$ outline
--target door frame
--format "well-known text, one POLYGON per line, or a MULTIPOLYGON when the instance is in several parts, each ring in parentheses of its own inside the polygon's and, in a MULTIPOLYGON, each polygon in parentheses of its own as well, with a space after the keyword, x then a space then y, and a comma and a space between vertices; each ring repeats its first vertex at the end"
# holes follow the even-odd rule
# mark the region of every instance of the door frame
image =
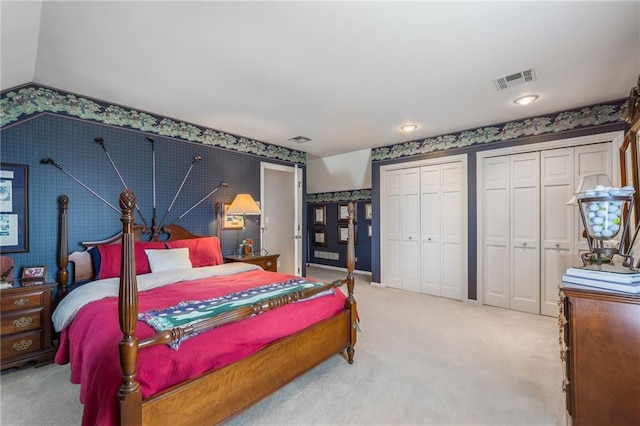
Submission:
POLYGON ((484 229, 481 225, 484 221, 483 211, 484 205, 484 183, 484 174, 483 163, 485 158, 560 148, 566 148, 601 143, 611 142, 612 180, 612 185, 620 185, 619 151, 624 139, 624 131, 616 131, 572 138, 560 139, 551 141, 476 152, 476 245, 477 249, 476 253, 477 269, 476 277, 477 287, 477 304, 485 305, 484 284, 484 249, 482 244, 484 236, 484 229))
POLYGON ((464 277, 462 285, 462 301, 469 302, 468 293, 468 219, 469 215, 468 204, 468 167, 467 162, 468 154, 460 154, 429 159, 398 163, 382 166, 380 168, 379 186, 380 190, 380 268, 380 286, 385 287, 384 280, 386 269, 386 265, 383 259, 387 258, 386 255, 387 248, 382 236, 386 234, 385 223, 384 219, 386 212, 386 205, 384 201, 386 196, 386 187, 385 183, 386 175, 388 171, 405 169, 417 167, 461 162, 462 184, 462 258, 462 276, 464 277))
POLYGON ((267 177, 266 170, 270 170, 279 171, 292 174, 292 184, 291 189, 294 195, 294 222, 292 225, 292 233, 294 261, 297 276, 304 274, 302 256, 303 243, 305 236, 302 232, 303 218, 303 197, 302 188, 304 188, 304 179, 302 170, 297 164, 289 166, 266 162, 260 162, 260 189, 262 204, 260 217, 261 245, 261 249, 263 242, 263 232, 265 228, 264 217, 264 213, 269 204, 269 200, 265 198, 265 180, 267 177))

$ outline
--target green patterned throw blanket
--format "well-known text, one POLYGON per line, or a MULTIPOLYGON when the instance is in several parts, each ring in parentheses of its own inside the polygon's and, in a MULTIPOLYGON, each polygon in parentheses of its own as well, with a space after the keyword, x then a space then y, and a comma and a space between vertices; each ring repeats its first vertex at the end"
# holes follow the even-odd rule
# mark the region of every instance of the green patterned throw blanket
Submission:
MULTIPOLYGON (((321 282, 313 282, 297 278, 284 282, 270 284, 241 291, 210 299, 199 301, 182 301, 174 306, 161 310, 153 310, 138 314, 138 320, 143 321, 159 332, 179 327, 184 327, 233 310, 242 307, 250 306, 268 299, 285 295, 308 289, 326 286, 321 282)), ((193 333, 173 341, 169 345, 176 350, 183 341, 200 333, 193 333)), ((334 294, 334 290, 330 289, 314 296, 301 300, 308 300, 328 294, 334 294)))

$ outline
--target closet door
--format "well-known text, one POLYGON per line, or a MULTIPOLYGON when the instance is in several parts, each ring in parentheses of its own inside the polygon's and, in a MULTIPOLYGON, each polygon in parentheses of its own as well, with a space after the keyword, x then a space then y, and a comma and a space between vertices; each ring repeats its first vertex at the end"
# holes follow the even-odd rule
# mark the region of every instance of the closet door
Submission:
POLYGON ((423 293, 440 296, 441 292, 442 269, 443 257, 441 247, 441 214, 442 210, 441 193, 441 166, 439 165, 421 167, 421 242, 422 248, 421 257, 422 275, 420 291, 423 293))
POLYGON ((510 209, 509 156, 489 158, 484 159, 484 221, 482 225, 484 229, 484 266, 483 270, 484 298, 486 304, 506 308, 510 307, 509 285, 510 277, 510 242, 509 213, 510 209))
POLYGON ((540 313, 540 240, 539 163, 539 152, 510 155, 510 206, 511 216, 510 221, 511 241, 510 252, 511 256, 510 273, 511 282, 510 293, 510 309, 527 312, 534 313, 540 313))
POLYGON ((460 162, 441 165, 441 219, 440 223, 441 233, 441 296, 458 300, 462 300, 463 284, 467 280, 463 276, 463 240, 463 199, 462 166, 460 162))
POLYGON ((411 168, 402 171, 402 178, 401 217, 402 241, 402 288, 409 291, 420 292, 420 275, 421 271, 420 264, 420 168, 411 168))
POLYGON ((575 219, 576 206, 570 206, 566 204, 575 191, 574 148, 547 150, 541 152, 541 204, 542 220, 541 247, 542 251, 541 262, 541 315, 558 316, 558 295, 560 279, 559 260, 560 255, 575 253, 575 234, 576 230, 575 219))
POLYGON ((417 292, 420 291, 420 180, 420 169, 416 167, 407 169, 387 171, 385 175, 385 201, 384 230, 385 248, 382 258, 385 263, 385 275, 382 279, 386 286, 417 292))
POLYGON ((385 187, 385 213, 382 219, 384 223, 384 252, 381 257, 384 262, 385 268, 385 274, 382 280, 386 286, 402 289, 402 225, 401 219, 402 185, 402 170, 393 170, 386 172, 384 181, 385 187))

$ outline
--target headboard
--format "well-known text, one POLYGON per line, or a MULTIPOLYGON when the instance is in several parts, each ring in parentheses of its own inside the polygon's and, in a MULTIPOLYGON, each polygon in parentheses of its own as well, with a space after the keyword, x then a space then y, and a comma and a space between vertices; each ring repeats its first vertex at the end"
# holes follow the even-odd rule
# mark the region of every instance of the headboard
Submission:
MULTIPOLYGON (((73 272, 74 270, 73 282, 85 281, 94 279, 96 275, 89 250, 94 247, 105 244, 121 244, 123 232, 121 231, 104 240, 80 242, 86 250, 69 253, 68 246, 68 223, 67 216, 69 200, 68 195, 63 195, 58 198, 59 211, 58 265, 59 267, 57 274, 58 288, 58 300, 60 300, 68 293, 69 273, 69 261, 74 264, 73 272)), ((166 239, 161 241, 170 241, 186 239, 201 238, 202 236, 191 233, 179 225, 173 224, 162 226, 163 233, 167 235, 166 239)), ((150 235, 149 231, 146 226, 138 225, 134 225, 134 241, 145 241, 145 237, 150 235)))

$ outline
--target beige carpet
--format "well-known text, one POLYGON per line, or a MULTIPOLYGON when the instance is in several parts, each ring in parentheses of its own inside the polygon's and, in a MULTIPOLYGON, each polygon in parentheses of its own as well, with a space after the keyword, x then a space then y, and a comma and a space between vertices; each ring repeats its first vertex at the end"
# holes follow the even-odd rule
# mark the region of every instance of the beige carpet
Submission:
MULTIPOLYGON (((562 375, 558 343, 558 327, 556 319, 484 306, 480 307, 440 298, 369 286, 367 277, 358 276, 356 291, 362 328, 357 346, 354 365, 350 365, 340 356, 333 357, 263 401, 229 421, 227 425, 307 425, 565 425, 564 396, 561 390, 562 375)), ((78 387, 69 383, 69 366, 50 366, 5 371, 0 378, 1 406, 0 422, 3 426, 80 425, 82 408, 78 401, 78 387)), ((344 277, 342 272, 310 267, 309 275, 328 280, 344 277)))

